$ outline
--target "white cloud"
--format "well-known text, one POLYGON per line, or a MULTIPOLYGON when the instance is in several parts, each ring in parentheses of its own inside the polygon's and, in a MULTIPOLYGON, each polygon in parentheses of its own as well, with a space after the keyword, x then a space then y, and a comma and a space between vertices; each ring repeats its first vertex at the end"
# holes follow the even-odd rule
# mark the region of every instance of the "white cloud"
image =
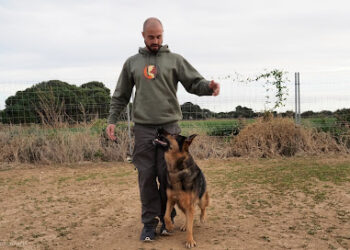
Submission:
MULTIPOLYGON (((28 87, 34 82, 55 79, 65 80, 71 83, 82 83, 91 80, 102 80, 113 90, 118 72, 126 58, 136 53, 139 46, 144 46, 141 35, 142 23, 148 16, 158 16, 165 26, 165 42, 169 44, 171 50, 185 56, 205 77, 216 77, 237 72, 254 74, 264 69, 280 68, 290 72, 299 71, 308 78, 308 84, 316 84, 321 81, 332 81, 349 82, 350 76, 350 24, 350 4, 347 0, 293 1, 268 0, 264 1, 252 0, 229 1, 183 0, 166 2, 158 0, 152 1, 82 1, 54 1, 35 0, 31 1, 0 1, 0 86, 1 90, 0 101, 0 108, 3 107, 5 92, 13 93, 27 83, 28 87)), ((338 91, 350 93, 349 89, 341 89, 338 91)))

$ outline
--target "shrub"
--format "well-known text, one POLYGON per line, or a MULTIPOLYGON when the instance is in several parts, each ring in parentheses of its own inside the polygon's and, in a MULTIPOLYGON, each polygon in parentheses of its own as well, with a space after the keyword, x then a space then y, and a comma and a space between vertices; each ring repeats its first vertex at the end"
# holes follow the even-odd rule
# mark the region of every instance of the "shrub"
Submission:
POLYGON ((262 157, 293 156, 299 154, 312 154, 348 152, 347 148, 342 145, 337 143, 329 134, 322 132, 318 132, 313 129, 308 129, 294 124, 293 120, 285 118, 274 118, 269 120, 259 119, 254 123, 247 126, 243 129, 233 141, 232 150, 232 155, 237 156, 262 157))

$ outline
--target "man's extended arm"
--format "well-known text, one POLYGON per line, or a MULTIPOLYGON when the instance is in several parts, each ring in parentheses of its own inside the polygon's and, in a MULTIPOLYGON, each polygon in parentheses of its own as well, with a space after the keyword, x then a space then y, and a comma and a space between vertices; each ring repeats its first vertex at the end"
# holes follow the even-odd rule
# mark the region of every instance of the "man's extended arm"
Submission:
POLYGON ((220 84, 214 81, 209 81, 207 80, 201 75, 198 72, 186 59, 182 58, 180 59, 183 59, 179 61, 179 66, 178 64, 179 69, 178 73, 179 80, 187 91, 190 93, 198 95, 198 96, 209 95, 217 96, 219 94, 220 90, 220 84))

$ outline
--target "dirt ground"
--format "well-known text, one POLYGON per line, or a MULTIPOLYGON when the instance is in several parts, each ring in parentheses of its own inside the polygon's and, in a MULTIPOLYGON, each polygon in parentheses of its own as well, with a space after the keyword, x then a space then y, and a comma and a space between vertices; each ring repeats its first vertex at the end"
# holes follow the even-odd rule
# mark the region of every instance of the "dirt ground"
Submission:
MULTIPOLYGON (((207 223, 203 224, 199 223, 199 210, 197 210, 194 231, 194 237, 197 243, 196 249, 350 249, 350 180, 349 175, 350 158, 328 158, 263 160, 233 159, 197 161, 207 178, 211 201, 208 211, 207 223), (307 165, 318 166, 325 171, 325 176, 313 172, 297 172, 307 170, 307 165), (283 166, 278 173, 272 171, 280 166, 283 166), (291 172, 288 167, 294 167, 291 172), (285 171, 284 175, 278 174, 285 171)), ((123 163, 82 163, 62 166, 1 165, 0 178, 0 249, 163 249, 184 249, 185 235, 179 229, 185 217, 179 211, 175 221, 175 230, 172 236, 158 238, 152 243, 139 242, 139 236, 142 226, 140 222, 140 203, 137 182, 137 173, 131 164, 123 163)))

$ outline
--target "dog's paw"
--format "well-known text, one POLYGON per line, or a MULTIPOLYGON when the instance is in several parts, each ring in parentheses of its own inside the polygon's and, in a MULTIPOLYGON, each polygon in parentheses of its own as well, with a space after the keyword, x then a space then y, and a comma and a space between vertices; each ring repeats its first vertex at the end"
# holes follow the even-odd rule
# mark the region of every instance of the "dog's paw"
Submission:
POLYGON ((180 227, 180 230, 184 232, 185 231, 187 230, 187 224, 186 223, 184 224, 180 227))
POLYGON ((174 228, 174 225, 171 223, 166 223, 166 229, 169 233, 173 232, 174 228))
POLYGON ((168 231, 166 228, 162 230, 161 229, 160 234, 162 236, 171 236, 172 234, 172 232, 168 231))
POLYGON ((185 242, 187 243, 185 244, 186 248, 191 248, 196 246, 196 243, 193 239, 185 242))
POLYGON ((201 223, 205 223, 206 221, 206 216, 200 216, 200 221, 201 223))

